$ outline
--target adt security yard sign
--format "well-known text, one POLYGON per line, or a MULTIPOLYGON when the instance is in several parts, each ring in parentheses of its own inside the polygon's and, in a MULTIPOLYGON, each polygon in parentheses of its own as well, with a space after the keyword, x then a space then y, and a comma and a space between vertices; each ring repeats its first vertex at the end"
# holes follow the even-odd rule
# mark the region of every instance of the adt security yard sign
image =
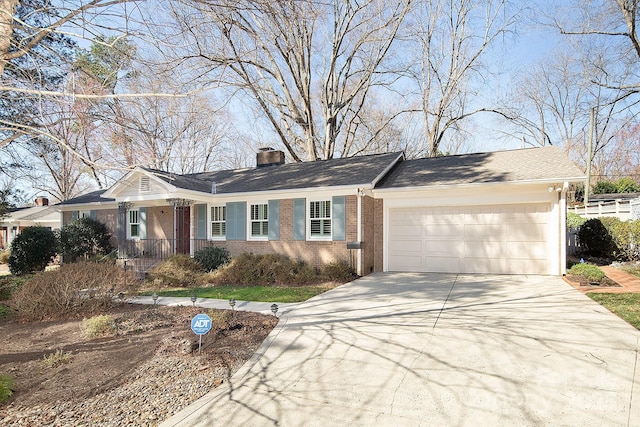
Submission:
POLYGON ((191 328, 195 334, 199 335, 199 354, 201 350, 201 346, 202 336, 210 331, 212 325, 212 321, 210 317, 206 314, 198 314, 192 319, 191 324, 191 328))
POLYGON ((211 318, 206 314, 198 314, 192 319, 191 324, 191 328, 193 332, 199 335, 203 335, 210 331, 212 323, 211 318))

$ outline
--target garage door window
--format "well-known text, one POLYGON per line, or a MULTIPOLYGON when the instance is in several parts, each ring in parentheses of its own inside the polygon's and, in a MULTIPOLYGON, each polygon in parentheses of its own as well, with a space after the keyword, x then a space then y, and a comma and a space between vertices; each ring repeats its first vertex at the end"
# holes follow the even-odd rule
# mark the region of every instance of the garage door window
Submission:
POLYGON ((311 201, 309 204, 309 225, 310 235, 312 239, 330 239, 332 227, 331 224, 331 202, 327 200, 323 201, 311 201))

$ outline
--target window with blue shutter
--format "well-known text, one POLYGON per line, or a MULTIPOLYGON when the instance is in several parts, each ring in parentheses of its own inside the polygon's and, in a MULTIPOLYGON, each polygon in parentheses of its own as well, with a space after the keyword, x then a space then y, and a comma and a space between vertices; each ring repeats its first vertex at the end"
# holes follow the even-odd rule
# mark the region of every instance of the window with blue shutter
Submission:
POLYGON ((207 206, 204 204, 199 204, 195 205, 196 223, 196 239, 207 239, 207 206))
POLYGON ((279 200, 268 200, 268 240, 280 240, 279 219, 280 218, 279 211, 279 200))
POLYGON ((147 208, 141 207, 143 208, 139 208, 139 238, 142 239, 147 239, 147 229, 146 225, 147 219, 147 208))
POLYGON ((230 202, 226 204, 226 236, 227 240, 246 240, 246 202, 230 202))
POLYGON ((306 199, 293 199, 293 239, 298 241, 306 239, 306 222, 305 211, 306 199))
POLYGON ((334 196, 332 199, 332 240, 346 240, 346 200, 345 196, 334 196))

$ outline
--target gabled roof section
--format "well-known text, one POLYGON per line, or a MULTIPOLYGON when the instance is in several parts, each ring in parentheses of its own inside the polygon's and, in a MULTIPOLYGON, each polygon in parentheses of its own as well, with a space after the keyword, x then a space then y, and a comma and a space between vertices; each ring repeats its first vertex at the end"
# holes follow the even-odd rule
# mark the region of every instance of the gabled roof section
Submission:
POLYGON ((194 191, 210 193, 211 191, 211 182, 197 178, 201 174, 181 175, 155 169, 147 168, 140 168, 149 174, 157 178, 174 187, 194 191))
POLYGON ((402 162, 382 180, 376 188, 382 189, 442 185, 452 185, 490 183, 521 182, 545 182, 560 181, 577 182, 582 181, 586 178, 584 174, 561 150, 554 146, 535 148, 450 156, 409 160, 402 162))
POLYGON ((101 196, 105 193, 105 190, 99 190, 88 193, 79 196, 59 203, 55 206, 60 206, 82 204, 103 203, 108 202, 115 202, 115 199, 111 198, 105 198, 101 196))
POLYGON ((390 168, 404 156, 402 152, 385 154, 369 155, 345 158, 259 167, 244 169, 209 172, 185 175, 177 175, 155 170, 147 169, 148 172, 176 187, 187 190, 211 193, 214 182, 216 194, 246 193, 253 192, 292 190, 298 190, 310 188, 338 187, 342 186, 365 187, 373 187, 390 168))

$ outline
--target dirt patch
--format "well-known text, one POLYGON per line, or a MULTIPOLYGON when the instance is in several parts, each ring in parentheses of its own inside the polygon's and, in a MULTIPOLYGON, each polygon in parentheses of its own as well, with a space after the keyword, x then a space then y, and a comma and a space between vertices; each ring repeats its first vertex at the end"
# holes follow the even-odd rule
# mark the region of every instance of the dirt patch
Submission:
POLYGON ((621 287, 618 283, 611 279, 606 277, 599 282, 595 283, 589 281, 586 277, 579 275, 573 275, 569 274, 564 277, 567 282, 573 286, 577 288, 617 288, 621 287))
POLYGON ((64 425, 86 423, 94 425, 152 425, 165 419, 231 376, 252 354, 277 323, 277 318, 256 313, 224 310, 208 310, 190 307, 158 307, 124 304, 110 311, 118 326, 117 332, 107 337, 88 340, 81 331, 81 319, 24 323, 7 320, 0 321, 0 374, 11 374, 15 379, 16 390, 10 400, 0 405, 0 425, 42 425, 52 423, 64 425), (198 337, 190 329, 190 319, 200 312, 207 312, 213 320, 213 329, 202 337, 202 350, 198 354, 198 337), (47 367, 43 359, 57 351, 69 355, 69 361, 54 367, 47 367), (110 406, 107 399, 114 400, 110 406))

